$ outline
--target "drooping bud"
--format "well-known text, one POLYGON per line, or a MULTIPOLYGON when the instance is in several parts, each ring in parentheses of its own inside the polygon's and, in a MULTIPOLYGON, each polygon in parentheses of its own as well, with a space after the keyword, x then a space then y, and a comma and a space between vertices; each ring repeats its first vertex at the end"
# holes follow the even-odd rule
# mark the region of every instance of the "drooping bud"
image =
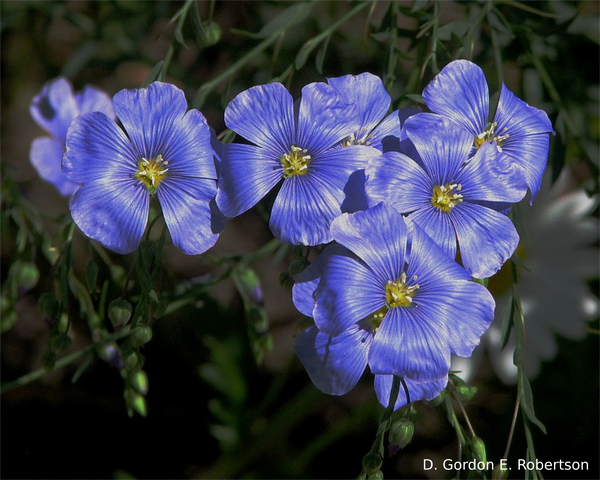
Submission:
POLYGON ((143 417, 146 417, 147 411, 146 402, 144 396, 135 391, 131 389, 126 389, 124 394, 128 408, 128 412, 129 416, 133 416, 134 411, 143 417))
POLYGON ((507 461, 504 458, 501 462, 496 465, 492 473, 492 480, 504 480, 508 478, 508 467, 507 469, 505 462, 503 466, 503 462, 507 461))
POLYGON ((391 425, 389 432, 389 441, 390 445, 396 446, 400 449, 402 449, 411 442, 414 434, 414 423, 404 417, 391 425))
POLYGON ((383 473, 381 470, 377 470, 377 471, 373 473, 368 476, 368 480, 383 480, 384 476, 383 477, 383 473))
POLYGON ((461 401, 470 401, 476 394, 478 390, 477 387, 471 387, 464 385, 460 385, 455 387, 456 394, 461 401))
POLYGON ((436 407, 442 404, 444 400, 445 395, 445 391, 442 391, 433 399, 428 402, 429 405, 433 407, 436 407))
POLYGON ((132 372, 129 376, 129 380, 131 385, 135 390, 143 395, 147 394, 148 390, 148 378, 146 374, 143 370, 140 370, 136 372, 132 372))
POLYGON ((37 285, 40 276, 38 268, 34 263, 16 261, 11 268, 14 272, 16 281, 20 292, 22 293, 32 289, 37 285))
POLYGON ((71 346, 72 340, 70 336, 66 333, 57 333, 50 338, 49 343, 49 347, 54 353, 59 353, 67 349, 71 346))
POLYGON ((369 479, 373 475, 378 471, 379 471, 382 465, 382 456, 375 452, 368 452, 363 458, 362 463, 364 471, 369 475, 369 479))
POLYGON ((485 445, 483 441, 480 437, 474 436, 471 441, 474 455, 478 461, 485 463, 487 462, 487 458, 485 445))
POLYGON ((108 316, 115 330, 119 330, 128 323, 131 317, 132 312, 132 308, 131 304, 122 298, 117 299, 112 301, 109 306, 108 316))
POLYGON ((135 353, 131 353, 125 357, 124 361, 124 365, 127 370, 130 371, 137 367, 139 363, 139 358, 138 354, 134 352, 135 353))
POLYGON ((107 344, 103 345, 98 348, 98 354, 101 358, 112 366, 120 369, 124 366, 122 355, 119 347, 116 343, 112 342, 107 344))
POLYGON ((203 23, 204 37, 204 42, 206 46, 211 46, 217 43, 221 38, 222 32, 221 28, 217 23, 213 21, 203 23))
POLYGON ((132 336, 132 342, 134 346, 139 347, 146 344, 151 340, 152 336, 152 330, 149 326, 143 325, 144 326, 139 326, 134 329, 132 336))

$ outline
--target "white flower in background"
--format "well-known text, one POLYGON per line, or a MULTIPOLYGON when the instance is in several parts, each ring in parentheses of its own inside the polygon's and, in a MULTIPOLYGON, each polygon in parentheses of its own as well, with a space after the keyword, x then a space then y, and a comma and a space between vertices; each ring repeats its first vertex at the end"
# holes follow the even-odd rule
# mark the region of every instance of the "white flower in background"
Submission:
MULTIPOLYGON (((598 299, 591 291, 585 280, 599 277, 599 251, 597 245, 599 234, 599 223, 597 218, 589 216, 596 206, 597 199, 588 197, 581 187, 574 190, 569 172, 565 169, 555 184, 550 188, 549 174, 545 176, 541 189, 532 206, 522 203, 521 207, 527 232, 517 250, 517 254, 531 272, 519 267, 519 290, 526 328, 525 374, 531 379, 539 373, 541 362, 551 360, 557 353, 556 334, 574 340, 582 339, 586 333, 587 323, 598 316, 598 299)), ((461 371, 461 377, 466 380, 473 378, 478 368, 484 348, 486 348, 495 371, 504 383, 516 383, 517 369, 513 364, 515 341, 514 330, 507 346, 501 351, 501 325, 504 309, 508 307, 511 289, 511 268, 508 262, 499 273, 491 279, 489 287, 497 301, 495 320, 470 359, 453 359, 452 369, 461 371)))

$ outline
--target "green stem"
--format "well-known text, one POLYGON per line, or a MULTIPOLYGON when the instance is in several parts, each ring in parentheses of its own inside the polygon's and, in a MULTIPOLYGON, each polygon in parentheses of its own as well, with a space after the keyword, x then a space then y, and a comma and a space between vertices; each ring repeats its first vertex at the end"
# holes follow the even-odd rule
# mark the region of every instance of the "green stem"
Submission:
POLYGON ((530 6, 516 1, 510 0, 496 0, 496 3, 503 4, 529 12, 545 18, 552 18, 554 19, 559 18, 559 15, 545 12, 534 8, 530 6))

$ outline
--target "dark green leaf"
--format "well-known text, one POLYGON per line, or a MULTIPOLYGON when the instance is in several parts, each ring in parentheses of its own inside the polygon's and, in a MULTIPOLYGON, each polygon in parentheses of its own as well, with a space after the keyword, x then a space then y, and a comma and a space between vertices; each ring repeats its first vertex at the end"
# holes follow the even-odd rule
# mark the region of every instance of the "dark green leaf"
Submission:
POLYGON ((425 103, 421 95, 419 94, 406 94, 405 96, 414 102, 421 104, 425 104, 425 103))
POLYGON ((315 61, 317 71, 321 74, 323 74, 323 64, 329 43, 331 35, 328 35, 323 42, 317 53, 315 61))
POLYGON ((144 88, 151 84, 152 82, 156 81, 162 69, 165 60, 161 60, 153 67, 142 84, 142 88, 144 88))
POLYGON ((418 11, 423 10, 428 6, 429 2, 429 0, 414 0, 411 10, 413 13, 418 11))
POLYGON ((511 295, 508 302, 505 306, 503 313, 501 327, 501 350, 505 348, 508 342, 514 323, 514 313, 515 313, 513 296, 511 295))
POLYGON ((534 411, 532 393, 530 384, 527 377, 523 376, 522 380, 521 401, 521 405, 523 409, 530 421, 540 428, 541 431, 545 434, 547 433, 546 429, 542 422, 536 417, 534 411))
POLYGON ((256 33, 240 30, 232 29, 231 32, 256 39, 264 39, 269 37, 275 33, 290 21, 294 21, 289 26, 299 23, 307 17, 310 11, 311 5, 305 2, 296 3, 283 11, 276 17, 265 25, 263 27, 260 31, 256 33))

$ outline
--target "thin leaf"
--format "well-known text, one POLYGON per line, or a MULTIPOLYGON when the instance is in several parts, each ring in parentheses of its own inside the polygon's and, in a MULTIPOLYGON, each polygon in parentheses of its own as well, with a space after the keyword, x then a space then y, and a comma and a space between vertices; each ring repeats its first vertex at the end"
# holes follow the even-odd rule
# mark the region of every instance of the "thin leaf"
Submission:
POLYGON ((332 35, 328 35, 325 39, 318 51, 316 57, 315 62, 316 68, 319 74, 323 74, 323 66, 324 60, 327 50, 331 36, 332 35))
POLYGON ((92 362, 92 357, 88 357, 77 369, 74 374, 71 380, 71 384, 75 384, 84 372, 91 366, 92 362))
POLYGON ((406 94, 405 96, 414 102, 421 104, 425 104, 425 103, 421 95, 419 94, 406 94))
POLYGON ((523 409, 530 421, 540 428, 541 431, 545 434, 547 433, 546 429, 542 422, 536 417, 534 411, 532 393, 530 384, 526 376, 522 376, 521 405, 523 409))
POLYGON ((263 27, 259 32, 255 33, 242 30, 232 29, 230 32, 256 39, 264 39, 269 37, 275 33, 291 21, 294 21, 289 26, 299 23, 307 17, 310 10, 305 7, 308 5, 305 1, 300 3, 296 3, 290 7, 284 10, 275 18, 263 26, 263 27))
POLYGON ((514 325, 514 316, 515 312, 514 305, 514 299, 511 293, 511 295, 508 302, 504 309, 502 318, 501 329, 501 345, 500 349, 503 350, 506 346, 510 338, 511 333, 514 325))
POLYGON ((151 70, 142 84, 142 88, 144 88, 151 84, 152 82, 156 81, 162 69, 164 62, 164 60, 160 60, 151 70))

